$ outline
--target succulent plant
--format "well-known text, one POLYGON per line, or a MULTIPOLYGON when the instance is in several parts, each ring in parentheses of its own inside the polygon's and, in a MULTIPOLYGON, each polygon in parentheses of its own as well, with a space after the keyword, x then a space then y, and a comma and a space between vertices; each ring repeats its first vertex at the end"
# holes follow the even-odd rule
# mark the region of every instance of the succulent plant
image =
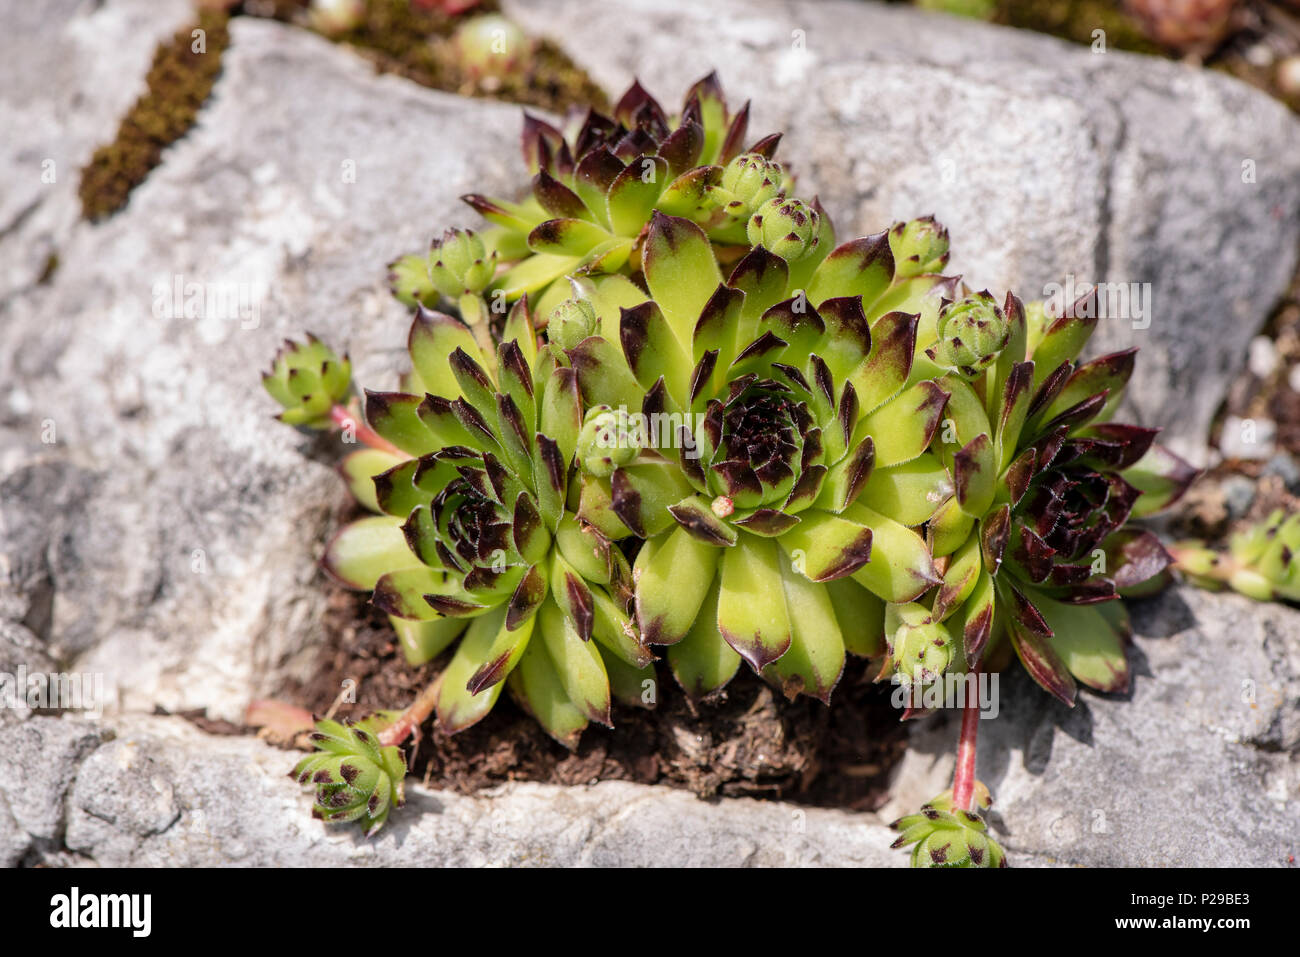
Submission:
POLYGON ((313 816, 332 823, 360 822, 368 837, 383 828, 392 807, 401 807, 405 800, 404 792, 405 762, 397 746, 382 746, 373 732, 358 726, 347 726, 331 720, 320 720, 309 737, 317 750, 300 761, 289 775, 301 784, 315 786, 317 790, 313 816))
MULTIPOLYGON (((659 103, 636 82, 620 99, 610 117, 590 110, 576 133, 568 137, 546 121, 526 114, 522 140, 523 157, 533 177, 530 194, 519 202, 470 194, 462 198, 493 225, 481 233, 483 243, 508 266, 495 277, 490 292, 502 294, 508 302, 529 293, 541 318, 569 296, 568 275, 631 273, 639 263, 639 247, 653 211, 689 217, 707 227, 718 242, 744 246, 753 205, 780 194, 788 178, 771 158, 780 137, 764 137, 741 154, 748 123, 748 104, 733 116, 715 76, 709 75, 689 89, 680 116, 672 122, 659 103)), ((389 267, 393 292, 402 302, 435 305, 436 299, 423 275, 423 256, 406 256, 389 267)))
MULTIPOLYGON (((610 725, 614 699, 640 706, 658 645, 686 695, 699 700, 721 690, 745 664, 786 693, 830 701, 849 652, 878 661, 878 677, 925 691, 946 674, 971 678, 1019 659, 1042 687, 1071 704, 1079 683, 1109 691, 1127 685, 1126 618, 1118 597, 1165 582, 1171 557, 1153 533, 1130 523, 1175 501, 1197 472, 1154 442, 1155 431, 1109 420, 1133 368, 1136 349, 1082 361, 1097 315, 1080 302, 1057 316, 1008 294, 1001 301, 947 276, 949 234, 930 216, 838 244, 830 218, 816 199, 800 199, 768 136, 743 151, 748 107, 732 116, 713 75, 695 84, 675 122, 636 84, 608 118, 591 112, 572 137, 530 116, 523 151, 534 176, 531 195, 519 203, 466 197, 493 225, 481 232, 454 230, 390 268, 395 294, 415 310, 400 392, 366 392, 364 420, 346 407, 348 367, 314 339, 279 356, 266 382, 291 424, 350 429, 368 448, 350 453, 340 468, 359 502, 376 514, 344 527, 326 549, 324 568, 388 613, 413 664, 450 652, 438 679, 375 739, 396 746, 436 710, 438 729, 452 734, 483 718, 506 687, 557 741, 573 748, 589 721, 610 725)), ((973 778, 980 692, 965 702, 954 789, 900 822, 915 863, 991 867, 1006 861, 976 811, 989 797, 973 778)), ((1257 537, 1240 554, 1277 587, 1290 555, 1257 537)))
POLYGON ((529 54, 530 42, 522 30, 512 21, 498 14, 483 14, 471 18, 458 25, 451 38, 451 47, 455 55, 455 61, 465 75, 475 80, 500 76, 519 69, 529 54))
POLYGON ((935 619, 962 637, 960 657, 969 668, 990 655, 998 668, 1013 649, 1035 680, 1060 699, 1073 704, 1077 681, 1108 692, 1127 688, 1128 668, 1123 648, 1128 623, 1117 595, 1159 575, 1172 561, 1152 531, 1126 526, 1145 487, 1159 506, 1179 496, 1196 473, 1169 452, 1152 445, 1156 431, 1107 421, 1132 371, 1137 350, 1108 354, 1086 362, 1077 359, 1097 323, 1096 311, 1079 302, 1060 317, 1049 317, 1037 303, 1029 311, 1011 294, 999 311, 986 293, 945 304, 920 336, 932 340, 913 375, 930 376, 948 393, 947 419, 932 449, 952 475, 954 494, 937 510, 926 530, 931 552, 946 568, 931 605, 935 619))
POLYGON ((274 357, 270 371, 262 376, 264 389, 284 407, 278 418, 286 424, 314 429, 328 429, 332 424, 331 411, 348 397, 351 387, 351 365, 347 356, 340 358, 314 335, 308 334, 306 343, 296 343, 288 339, 274 357))
POLYGON ((579 522, 567 505, 570 466, 578 445, 583 416, 574 370, 556 364, 549 349, 539 350, 526 299, 513 307, 494 361, 483 355, 466 325, 453 317, 420 308, 408 339, 413 368, 403 393, 366 393, 366 419, 377 434, 399 448, 402 457, 368 459, 351 470, 365 502, 369 482, 379 514, 344 528, 328 547, 323 565, 349 587, 373 590, 373 603, 394 618, 413 660, 426 660, 460 638, 435 702, 439 729, 451 734, 477 722, 492 708, 508 676, 515 694, 555 738, 572 747, 588 720, 610 724, 611 684, 631 697, 652 657, 633 629, 627 610, 632 585, 627 558, 598 530, 579 522))
POLYGON ((587 404, 633 411, 650 424, 657 445, 584 467, 578 515, 614 538, 644 538, 635 566, 637 621, 646 642, 666 645, 673 673, 692 697, 710 694, 729 681, 743 659, 793 694, 804 692, 827 701, 842 670, 846 647, 864 655, 877 652, 881 629, 858 632, 839 623, 883 618, 884 602, 916 599, 940 580, 920 535, 908 525, 919 525, 952 491, 946 469, 925 450, 938 426, 947 394, 929 381, 904 389, 911 368, 919 303, 939 299, 952 282, 931 274, 898 277, 888 232, 833 248, 832 226, 821 214, 793 264, 756 244, 724 280, 705 230, 688 220, 658 213, 647 232, 641 269, 652 298, 616 278, 587 287, 598 320, 596 332, 567 352, 587 404))
POLYGON ((1279 509, 1271 513, 1266 520, 1251 525, 1231 536, 1226 552, 1216 551, 1197 541, 1184 541, 1172 545, 1169 550, 1175 559, 1177 569, 1202 587, 1217 589, 1226 586, 1255 600, 1300 602, 1300 513, 1288 514, 1279 509))
MULTIPOLYGON (((988 833, 987 824, 977 812, 967 807, 956 806, 950 789, 923 805, 919 812, 905 816, 890 826, 902 833, 892 846, 898 848, 914 844, 911 860, 913 867, 998 868, 1007 866, 1006 856, 999 844, 988 833)), ((976 805, 984 810, 992 804, 988 791, 982 784, 976 784, 976 805)))

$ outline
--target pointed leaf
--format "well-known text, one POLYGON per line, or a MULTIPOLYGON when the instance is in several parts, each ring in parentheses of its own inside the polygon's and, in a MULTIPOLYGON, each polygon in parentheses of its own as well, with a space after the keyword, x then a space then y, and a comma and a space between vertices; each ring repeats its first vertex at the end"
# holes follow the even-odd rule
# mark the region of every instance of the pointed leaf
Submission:
POLYGON ((719 548, 697 541, 684 528, 675 528, 666 534, 645 543, 637 557, 634 568, 636 587, 636 614, 640 632, 648 644, 672 644, 682 639, 696 619, 714 576, 720 556, 719 548))
POLYGON ((718 628, 718 602, 721 586, 720 576, 713 579, 697 615, 685 637, 680 641, 668 647, 667 658, 673 674, 690 699, 699 700, 725 686, 736 673, 742 660, 740 656, 724 639, 718 628))
POLYGON ((746 536, 734 547, 722 551, 717 624, 725 640, 758 672, 787 652, 793 637, 785 603, 779 555, 776 543, 768 539, 746 536))
POLYGON ((941 581, 924 540, 913 530, 858 503, 851 506, 844 513, 844 517, 871 529, 872 535, 872 549, 869 561, 852 574, 855 580, 888 602, 911 602, 941 581))
POLYGON ((655 213, 650 225, 643 252, 643 267, 648 287, 683 350, 690 355, 695 326, 706 303, 714 293, 722 279, 710 242, 700 228, 687 220, 655 213))

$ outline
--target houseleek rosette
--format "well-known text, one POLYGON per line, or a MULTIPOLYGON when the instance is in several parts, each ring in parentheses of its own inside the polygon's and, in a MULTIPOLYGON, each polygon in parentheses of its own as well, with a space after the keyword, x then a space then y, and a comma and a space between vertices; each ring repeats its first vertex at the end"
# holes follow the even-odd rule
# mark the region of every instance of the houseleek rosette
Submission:
POLYGON ((347 356, 340 357, 314 335, 308 334, 303 344, 287 340, 275 356, 270 371, 262 376, 263 387, 283 408, 278 418, 286 424, 314 429, 326 429, 332 425, 332 409, 347 398, 351 390, 351 365, 347 356))
POLYGON ((940 422, 948 393, 930 381, 909 386, 920 302, 941 296, 953 281, 894 265, 909 258, 909 246, 884 233, 835 247, 831 225, 818 206, 788 203, 765 214, 766 237, 783 241, 784 258, 758 244, 724 278, 705 230, 685 219, 656 214, 644 245, 642 267, 649 297, 620 276, 582 285, 597 320, 593 334, 566 351, 588 406, 634 411, 651 424, 653 444, 611 457, 578 454, 583 472, 577 513, 612 537, 645 539, 634 564, 637 624, 647 643, 668 645, 667 659, 679 683, 695 698, 725 686, 744 661, 793 695, 802 692, 827 701, 841 673, 846 650, 865 655, 880 653, 885 603, 913 601, 941 580, 918 529, 952 490, 945 466, 927 449, 940 422))
MULTIPOLYGON (((772 135, 744 148, 748 107, 732 115, 714 76, 695 84, 675 120, 636 84, 607 118, 591 112, 571 136, 528 116, 522 144, 533 187, 522 202, 465 197, 492 224, 481 232, 449 230, 424 254, 392 264, 393 291, 417 310, 408 343, 412 366, 395 393, 366 392, 364 421, 347 407, 349 366, 313 338, 280 354, 265 382, 291 425, 349 430, 372 447, 349 455, 341 468, 358 500, 375 514, 345 527, 327 547, 325 569, 388 613, 413 664, 452 650, 443 673, 402 715, 347 744, 347 772, 335 742, 308 760, 322 816, 377 815, 382 773, 401 778, 382 748, 401 742, 434 709, 439 729, 451 734, 483 718, 505 687, 555 738, 572 748, 589 721, 609 724, 613 698, 640 705, 656 644, 690 698, 715 694, 746 664, 788 694, 830 699, 849 652, 880 660, 879 676, 925 689, 947 673, 971 678, 1019 659, 1039 684, 1071 705, 1080 684, 1111 692, 1127 687, 1125 596, 1165 582, 1172 558, 1152 533, 1131 523, 1176 501, 1197 473, 1154 441, 1156 431, 1110 421, 1134 364, 1135 350, 1080 359, 1097 319, 1078 303, 1059 318, 946 278, 948 232, 927 216, 839 245, 824 208, 795 194, 772 135)), ((918 865, 1001 866, 1006 860, 979 813, 989 795, 974 779, 979 692, 965 703, 953 789, 898 823, 918 865)), ((1200 580, 1223 581, 1257 596, 1294 596, 1297 525, 1279 518, 1236 539, 1228 557, 1179 546, 1180 567, 1200 580)))
POLYGON ((1213 550, 1196 541, 1179 542, 1169 548, 1179 571, 1200 586, 1216 590, 1226 586, 1255 600, 1300 602, 1300 513, 1288 514, 1282 510, 1275 510, 1264 521, 1251 524, 1231 536, 1226 551, 1213 550))
MULTIPOLYGON (((524 160, 533 177, 530 193, 519 202, 473 194, 462 198, 492 224, 481 232, 482 256, 508 264, 492 281, 488 295, 502 294, 508 302, 529 293, 543 318, 569 294, 567 277, 575 273, 631 273, 639 262, 639 243, 654 211, 688 217, 706 227, 717 242, 747 246, 746 229, 752 212, 762 203, 784 193, 788 178, 772 157, 780 137, 767 136, 744 148, 748 124, 748 104, 732 115, 716 76, 711 74, 690 87, 679 116, 674 119, 636 82, 621 98, 610 117, 591 110, 572 137, 543 120, 526 113, 522 141, 524 160)), ((428 256, 404 256, 390 266, 393 293, 404 302, 434 305, 439 296, 455 300, 461 293, 438 283, 434 274, 441 249, 437 244, 428 256)))
POLYGON ((1000 668, 1013 651, 1040 686, 1072 705, 1078 682, 1108 692, 1128 687, 1129 671, 1123 646, 1128 634, 1127 616, 1117 597, 1161 575, 1171 559, 1153 532, 1127 524, 1132 517, 1163 507, 1179 496, 1196 473, 1153 441, 1157 430, 1108 421, 1134 367, 1135 349, 1083 361, 1078 357, 1097 324, 1096 312, 1077 304, 1060 318, 1048 318, 1038 304, 1028 311, 1010 294, 1001 308, 984 292, 944 304, 923 329, 915 376, 930 377, 950 394, 944 426, 931 447, 952 474, 954 492, 931 519, 926 532, 933 556, 944 566, 944 580, 929 603, 933 619, 961 638, 955 660, 966 667, 1000 668))
POLYGON ((381 745, 373 732, 359 726, 347 726, 331 720, 318 721, 310 738, 316 750, 298 763, 289 775, 301 784, 315 786, 317 790, 313 816, 331 823, 360 822, 368 837, 380 830, 386 822, 391 808, 403 806, 406 766, 398 747, 381 745))
MULTIPOLYGON (((911 862, 913 867, 965 868, 999 868, 1007 866, 1006 856, 1000 845, 989 835, 986 823, 976 809, 955 806, 953 792, 949 790, 926 803, 919 812, 902 817, 891 826, 902 833, 892 846, 898 848, 913 845, 911 862)), ((986 809, 992 804, 988 791, 982 784, 976 784, 974 802, 979 809, 986 809)))
POLYGON ((564 505, 581 422, 580 398, 573 369, 556 365, 547 350, 539 350, 525 301, 512 310, 496 357, 483 356, 467 326, 452 317, 420 309, 408 340, 413 368, 405 383, 410 392, 366 393, 366 417, 373 429, 407 455, 380 471, 358 466, 359 499, 370 499, 381 514, 344 528, 327 549, 324 566, 348 586, 374 590, 372 601, 412 635, 424 661, 459 639, 435 697, 439 729, 452 734, 482 719, 506 685, 555 738, 572 747, 589 720, 609 725, 612 692, 637 704, 652 656, 637 637, 629 619, 630 571, 625 557, 597 530, 580 522, 564 505))

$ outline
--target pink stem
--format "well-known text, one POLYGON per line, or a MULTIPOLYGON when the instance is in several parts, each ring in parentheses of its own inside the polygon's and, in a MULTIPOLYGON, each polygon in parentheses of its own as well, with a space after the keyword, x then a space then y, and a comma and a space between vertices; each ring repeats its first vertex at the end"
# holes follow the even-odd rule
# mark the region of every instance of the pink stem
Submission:
POLYGON ((415 700, 398 718, 394 723, 383 730, 378 735, 381 745, 385 746, 401 744, 412 735, 433 711, 436 703, 441 682, 441 675, 425 688, 415 700))
POLYGON ((976 678, 974 694, 967 699, 963 712, 953 785, 953 807, 960 809, 971 810, 975 779, 976 747, 980 714, 978 670, 970 672, 976 678))
POLYGON ((335 404, 331 410, 331 419, 342 429, 350 429, 357 439, 374 449, 396 455, 403 456, 401 450, 380 436, 357 418, 345 407, 340 404, 335 404))

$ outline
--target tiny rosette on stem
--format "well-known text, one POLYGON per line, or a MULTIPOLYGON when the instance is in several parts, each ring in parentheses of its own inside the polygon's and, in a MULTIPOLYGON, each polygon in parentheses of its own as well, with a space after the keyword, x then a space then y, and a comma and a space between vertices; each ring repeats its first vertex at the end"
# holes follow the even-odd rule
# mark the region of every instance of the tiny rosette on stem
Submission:
POLYGON ((1232 535, 1226 552, 1218 552, 1196 541, 1180 542, 1171 547, 1177 569, 1197 584, 1212 589, 1227 586, 1240 593, 1260 601, 1300 601, 1300 513, 1288 514, 1279 508, 1262 522, 1255 523, 1232 535))
POLYGON ((479 234, 472 230, 452 229, 433 241, 427 253, 402 256, 389 264, 388 282, 393 295, 406 305, 435 306, 440 297, 452 303, 460 303, 464 297, 480 295, 490 284, 497 270, 498 252, 488 248, 479 234))
POLYGON ((747 236, 751 246, 762 246, 791 265, 815 253, 820 242, 820 216, 815 208, 797 198, 776 197, 762 204, 752 215, 747 226, 747 236))
POLYGON ((301 784, 316 786, 316 795, 313 816, 331 823, 359 822, 368 837, 374 834, 386 823, 391 807, 401 807, 404 802, 405 762, 399 747, 382 745, 371 731, 330 720, 320 720, 309 737, 317 750, 300 761, 289 775, 301 784))
POLYGON ((598 332, 598 318, 590 302, 585 299, 573 298, 560 303, 551 314, 546 328, 548 340, 553 347, 565 351, 576 348, 584 339, 598 332))
POLYGON ((602 405, 588 409, 578 441, 578 460, 583 471, 602 478, 608 477, 615 469, 630 464, 640 451, 641 437, 630 426, 627 414, 602 405))
MULTIPOLYGON (((896 848, 914 845, 911 857, 912 867, 987 868, 1007 867, 1005 852, 988 832, 987 824, 977 811, 954 807, 951 789, 926 803, 918 813, 905 816, 890 826, 902 833, 892 846, 896 848)), ((976 783, 976 806, 986 810, 991 804, 986 786, 976 783)))
POLYGON ((942 676, 954 658, 954 639, 945 626, 936 620, 930 609, 918 603, 888 604, 885 616, 885 632, 888 649, 887 665, 899 681, 905 685, 926 684, 942 676))
POLYGON ((955 371, 965 379, 974 379, 994 363, 1009 340, 1011 330, 1001 309, 992 295, 985 291, 942 305, 938 315, 937 330, 938 338, 935 344, 927 349, 927 356, 941 366, 955 371))
POLYGON ((748 243, 747 228, 751 216, 768 201, 785 195, 791 183, 781 164, 760 153, 744 153, 734 158, 723 168, 718 185, 709 192, 709 201, 722 207, 709 223, 709 233, 713 239, 738 243, 748 243))
POLYGON ((947 230, 932 217, 928 216, 895 224, 889 232, 889 241, 897 276, 908 277, 926 274, 939 273, 946 267, 949 257, 949 238, 947 230))
POLYGON ((286 424, 315 429, 331 428, 331 409, 348 397, 351 386, 351 364, 346 354, 342 358, 313 335, 309 334, 304 344, 287 340, 274 358, 271 369, 261 378, 265 389, 285 410, 277 417, 286 424))
POLYGON ((496 270, 496 254, 488 252, 481 238, 471 230, 451 229, 432 244, 429 254, 429 275, 431 283, 440 294, 450 300, 456 300, 464 294, 477 295, 487 288, 496 270))

